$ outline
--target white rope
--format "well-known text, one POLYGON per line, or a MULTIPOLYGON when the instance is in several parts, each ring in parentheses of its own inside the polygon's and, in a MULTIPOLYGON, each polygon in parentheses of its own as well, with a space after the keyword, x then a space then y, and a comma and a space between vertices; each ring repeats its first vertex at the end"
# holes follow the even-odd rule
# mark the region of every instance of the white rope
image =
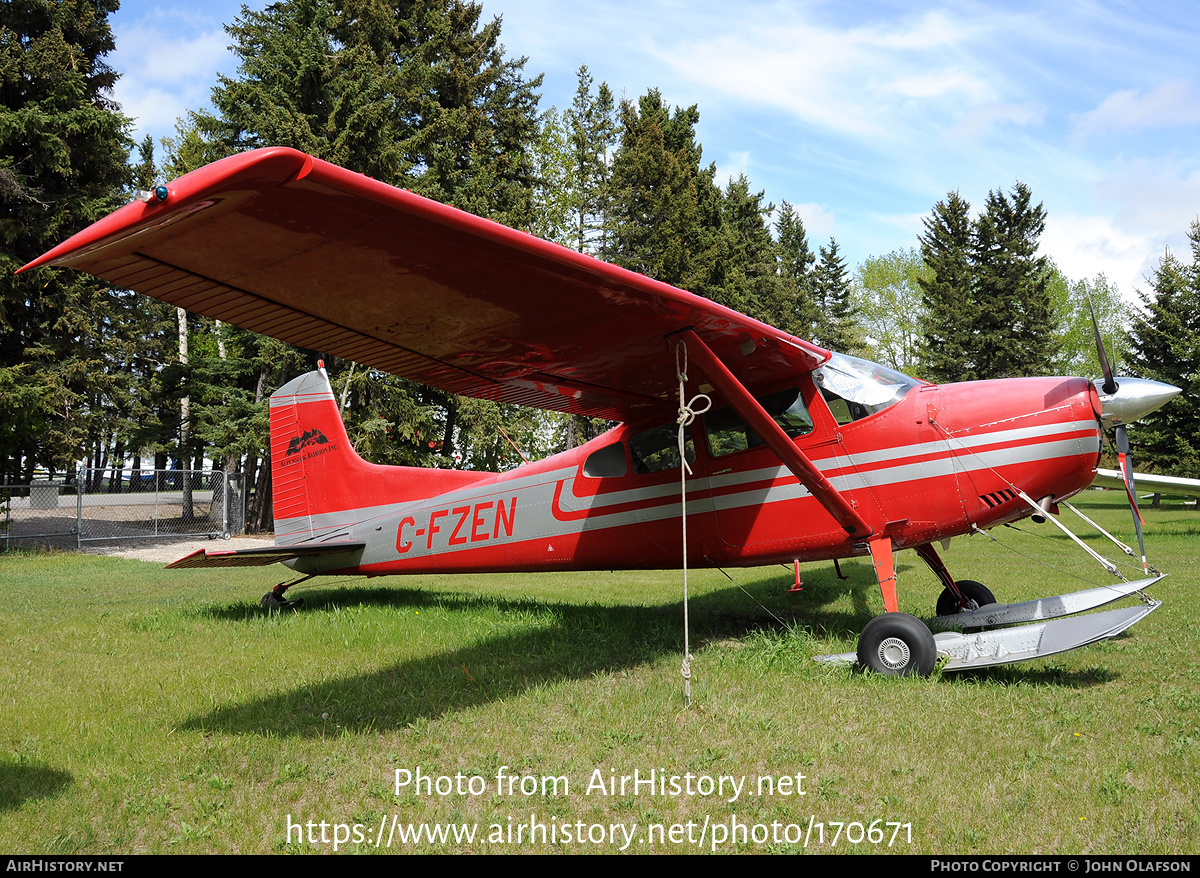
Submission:
POLYGON ((685 704, 690 707, 691 661, 693 657, 690 652, 688 570, 687 547, 686 476, 692 473, 686 457, 686 432, 697 416, 711 409, 712 401, 706 394, 697 394, 685 403, 685 386, 687 379, 687 353, 685 343, 678 341, 675 348, 676 368, 679 385, 678 444, 681 467, 681 500, 683 595, 684 626, 685 646, 681 669, 684 684, 685 704))

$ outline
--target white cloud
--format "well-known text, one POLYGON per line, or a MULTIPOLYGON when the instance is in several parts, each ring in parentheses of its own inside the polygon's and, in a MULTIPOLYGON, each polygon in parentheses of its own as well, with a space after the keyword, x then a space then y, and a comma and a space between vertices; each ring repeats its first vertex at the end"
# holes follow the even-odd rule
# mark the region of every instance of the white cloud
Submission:
POLYGON ((998 102, 979 105, 972 109, 947 132, 948 139, 962 141, 976 141, 990 134, 995 127, 1004 123, 1009 123, 1021 127, 1031 127, 1041 125, 1045 119, 1046 108, 1034 102, 1018 103, 1003 103, 998 102))
POLYGON ((237 64, 228 48, 230 41, 219 19, 210 14, 197 13, 186 10, 153 7, 139 17, 114 20, 115 51, 110 62, 122 74, 114 89, 114 96, 125 114, 134 119, 137 140, 149 132, 156 140, 173 133, 175 121, 189 111, 207 106, 218 71, 232 72, 237 64))
POLYGON ((810 242, 811 249, 815 252, 821 241, 815 239, 834 237, 836 222, 834 213, 823 206, 815 203, 811 202, 793 205, 794 210, 804 223, 805 229, 810 242))
POLYGON ((1143 278, 1157 261, 1156 242, 1144 233, 1126 231, 1118 228, 1111 217, 1099 215, 1085 216, 1062 214, 1049 214, 1041 241, 1040 251, 1053 260, 1066 276, 1072 280, 1091 279, 1102 273, 1117 285, 1126 301, 1136 302, 1136 289, 1143 286, 1143 278))
POLYGON ((714 182, 723 189, 727 187, 730 182, 738 178, 742 174, 746 174, 750 178, 751 155, 749 151, 730 153, 725 161, 717 163, 717 169, 714 182))
POLYGON ((1075 119, 1074 128, 1077 136, 1108 133, 1112 131, 1129 132, 1200 124, 1200 92, 1187 80, 1175 80, 1162 83, 1145 94, 1134 89, 1123 89, 1110 94, 1096 109, 1078 115, 1075 119))
POLYGON ((115 35, 124 65, 125 76, 161 84, 188 84, 200 76, 207 81, 209 75, 233 56, 228 50, 229 38, 222 29, 208 30, 190 35, 178 35, 169 26, 142 23, 119 31, 115 35))
POLYGON ((985 100, 991 92, 984 81, 968 70, 953 67, 927 72, 918 72, 911 75, 897 77, 885 86, 887 90, 903 98, 922 99, 946 97, 957 93, 974 100, 985 100))

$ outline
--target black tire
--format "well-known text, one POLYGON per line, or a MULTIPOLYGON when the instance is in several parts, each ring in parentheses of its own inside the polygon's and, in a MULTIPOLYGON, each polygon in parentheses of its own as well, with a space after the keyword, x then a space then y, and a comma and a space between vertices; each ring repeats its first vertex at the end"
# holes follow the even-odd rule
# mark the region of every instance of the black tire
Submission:
POLYGON ((289 600, 277 595, 272 591, 264 594, 260 602, 261 608, 269 612, 274 611, 280 611, 287 609, 297 610, 304 605, 304 598, 297 598, 289 600))
MULTIPOLYGON (((990 604, 996 603, 996 599, 987 587, 977 581, 963 580, 956 583, 963 596, 967 599, 967 609, 973 609, 990 604), (970 606, 973 601, 975 606, 970 606)), ((959 603, 959 598, 947 587, 938 597, 936 605, 936 616, 950 616, 955 615, 963 609, 959 603)))
POLYGON ((886 613, 871 620, 865 627, 860 636, 857 651, 857 658, 860 666, 888 676, 930 675, 936 666, 937 652, 933 634, 925 624, 913 616, 902 613, 886 613))

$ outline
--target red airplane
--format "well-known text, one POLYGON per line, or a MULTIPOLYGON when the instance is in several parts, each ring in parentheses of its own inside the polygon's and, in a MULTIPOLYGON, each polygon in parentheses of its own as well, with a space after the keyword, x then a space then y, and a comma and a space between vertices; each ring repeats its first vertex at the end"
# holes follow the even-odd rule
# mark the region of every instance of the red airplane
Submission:
MULTIPOLYGON (((854 655, 840 656, 886 674, 930 673, 941 655, 947 668, 974 667, 1045 656, 1118 634, 1159 606, 1142 593, 1158 576, 1022 604, 1000 605, 980 583, 953 579, 933 544, 1048 511, 1089 486, 1096 474, 1104 419, 1124 424, 1164 404, 1179 389, 1135 379, 1029 378, 932 385, 853 357, 833 353, 698 296, 290 150, 274 148, 239 154, 190 173, 128 204, 21 269, 67 265, 215 319, 407 377, 448 392, 619 421, 621 425, 579 448, 503 473, 379 466, 360 459, 349 440, 324 368, 295 378, 270 398, 271 449, 276 545, 267 549, 197 552, 171 567, 285 564, 303 575, 679 568, 684 555, 707 566, 746 566, 871 556, 887 611, 867 624, 854 655), (894 552, 913 548, 945 586, 932 626, 898 610, 894 552), (1136 593, 1140 606, 1073 615, 1136 593)), ((264 598, 264 605, 287 606, 285 582, 264 598)))

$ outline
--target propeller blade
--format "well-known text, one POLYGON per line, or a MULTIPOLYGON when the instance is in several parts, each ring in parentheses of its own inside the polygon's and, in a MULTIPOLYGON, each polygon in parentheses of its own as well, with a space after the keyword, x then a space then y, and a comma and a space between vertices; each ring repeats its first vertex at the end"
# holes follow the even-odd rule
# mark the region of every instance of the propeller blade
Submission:
POLYGON ((1116 433, 1119 465, 1124 478, 1128 498, 1132 514, 1144 571, 1148 571, 1148 565, 1146 557, 1142 527, 1143 521, 1138 507, 1133 465, 1129 445, 1126 426, 1122 423, 1116 427, 1116 433))
POLYGON ((1088 305, 1093 325, 1094 336, 1099 362, 1104 379, 1104 383, 1101 388, 1105 395, 1111 395, 1116 392, 1117 386, 1112 369, 1109 363, 1092 303, 1089 298, 1088 305))

